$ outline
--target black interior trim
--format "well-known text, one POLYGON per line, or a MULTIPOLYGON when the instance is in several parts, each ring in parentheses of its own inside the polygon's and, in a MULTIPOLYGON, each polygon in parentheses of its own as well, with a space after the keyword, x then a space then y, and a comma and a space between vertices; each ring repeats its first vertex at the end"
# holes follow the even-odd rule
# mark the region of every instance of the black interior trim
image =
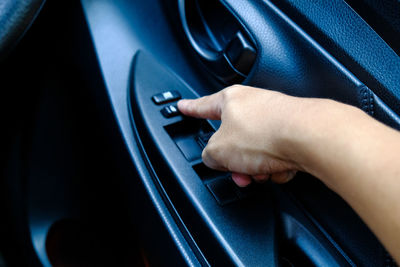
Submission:
POLYGON ((46 0, 2 0, 0 7, 0 60, 2 60, 5 56, 18 42, 26 32, 32 24, 38 14, 42 8, 46 0))
MULTIPOLYGON (((125 0, 103 1, 98 6, 96 1, 83 1, 84 6, 110 103, 123 139, 131 155, 133 165, 138 169, 138 182, 143 183, 156 210, 163 202, 158 189, 154 190, 154 180, 148 172, 148 167, 142 164, 143 158, 138 148, 132 127, 132 118, 138 129, 138 133, 148 156, 152 167, 156 170, 157 176, 171 202, 206 258, 212 264, 216 261, 238 262, 236 257, 230 257, 230 249, 239 242, 229 235, 241 235, 242 239, 248 235, 264 235, 263 231, 258 232, 263 226, 251 221, 242 225, 252 228, 250 233, 244 228, 232 228, 224 233, 232 242, 224 242, 216 225, 204 223, 207 217, 191 216, 199 211, 193 208, 194 191, 198 189, 201 194, 200 199, 212 207, 205 214, 210 217, 218 213, 226 219, 234 218, 235 207, 241 209, 248 205, 249 210, 258 211, 249 200, 235 201, 223 206, 217 203, 200 178, 205 173, 192 168, 201 164, 200 160, 183 163, 177 172, 177 163, 187 161, 177 147, 174 132, 169 126, 184 118, 176 117, 167 120, 160 116, 158 108, 150 110, 146 106, 155 108, 150 99, 151 95, 176 86, 169 83, 169 79, 161 80, 164 84, 154 84, 154 80, 163 79, 164 75, 158 75, 157 64, 181 77, 190 84, 190 88, 197 88, 186 97, 195 97, 213 92, 222 86, 211 82, 211 74, 199 71, 198 62, 192 59, 191 54, 180 38, 167 22, 156 1, 137 2, 125 0), (127 78, 129 73, 139 70, 139 65, 135 67, 131 65, 131 59, 140 48, 155 59, 156 65, 149 64, 140 71, 149 75, 140 87, 127 78), (128 89, 142 91, 134 98, 127 97, 128 89), (196 183, 185 187, 181 177, 187 177, 196 183), (129 108, 127 99, 133 103, 129 108), (148 114, 153 114, 156 118, 150 118, 148 114), (188 172, 182 175, 183 169, 188 172), (148 21, 150 14, 153 19, 148 21), (173 156, 178 160, 174 163, 173 156)), ((308 96, 329 97, 359 106, 363 106, 371 114, 377 110, 369 110, 371 94, 366 94, 364 85, 342 65, 333 63, 329 58, 329 54, 315 46, 307 35, 298 31, 267 1, 252 1, 246 2, 230 0, 223 1, 247 27, 254 37, 259 54, 254 66, 245 82, 250 85, 276 89, 299 95, 308 96)), ((351 252, 358 249, 351 247, 353 240, 367 240, 364 236, 347 232, 347 225, 336 225, 348 239, 342 242, 320 217, 316 217, 323 227, 351 258, 354 262, 359 263, 359 255, 351 252), (351 245, 344 247, 344 243, 351 245)), ((307 192, 310 199, 323 198, 327 206, 337 204, 344 210, 341 199, 332 197, 328 194, 320 196, 325 187, 320 184, 314 187, 310 178, 300 185, 293 186, 290 190, 307 192)), ((363 224, 359 221, 346 219, 346 215, 353 219, 355 213, 328 210, 338 216, 330 221, 335 223, 341 220, 355 222, 356 227, 363 224)), ((261 205, 261 215, 270 216, 269 195, 265 196, 270 188, 266 186, 264 196, 257 200, 268 202, 261 205)), ((379 246, 378 241, 372 240, 370 246, 363 246, 360 251, 367 251, 371 247, 375 248, 379 246)), ((323 212, 305 205, 308 210, 322 217, 329 216, 323 212)), ((259 263, 260 258, 248 259, 254 255, 241 255, 253 264, 259 263)), ((178 8, 172 9, 178 1, 171 1, 171 16, 176 16, 178 8)), ((168 223, 175 224, 175 220, 159 216, 168 223)), ((380 259, 374 251, 371 257, 377 257, 377 263, 380 259)), ((303 201, 303 196, 296 194, 296 198, 303 201)), ((260 251, 256 256, 261 257, 265 251, 260 251)), ((187 241, 176 238, 175 243, 187 241)), ((249 211, 246 216, 250 218, 253 214, 249 211)), ((260 243, 252 242, 253 247, 260 243)), ((164 209, 158 213, 168 212, 164 209)), ((171 233, 171 239, 176 237, 171 233)))
POLYGON ((400 86, 400 67, 400 58, 388 44, 343 0, 321 1, 272 0, 269 1, 281 10, 306 32, 310 36, 315 40, 363 83, 369 88, 391 109, 396 113, 400 115, 400 86))
POLYGON ((398 37, 400 34, 400 2, 397 0, 387 0, 383 1, 377 0, 346 0, 347 3, 359 14, 390 47, 400 56, 400 42, 398 37))

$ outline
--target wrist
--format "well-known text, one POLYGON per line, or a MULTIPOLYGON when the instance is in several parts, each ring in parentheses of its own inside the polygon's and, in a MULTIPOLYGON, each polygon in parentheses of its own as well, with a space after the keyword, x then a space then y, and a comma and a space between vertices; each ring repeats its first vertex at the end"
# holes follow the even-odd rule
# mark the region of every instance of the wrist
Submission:
POLYGON ((347 155, 347 150, 352 142, 353 134, 357 129, 357 124, 355 122, 365 115, 362 111, 354 107, 331 100, 323 99, 312 99, 296 98, 295 109, 287 124, 286 131, 284 131, 286 152, 289 158, 294 161, 301 171, 304 171, 313 175, 329 186, 335 183, 332 179, 332 169, 336 168, 347 155))

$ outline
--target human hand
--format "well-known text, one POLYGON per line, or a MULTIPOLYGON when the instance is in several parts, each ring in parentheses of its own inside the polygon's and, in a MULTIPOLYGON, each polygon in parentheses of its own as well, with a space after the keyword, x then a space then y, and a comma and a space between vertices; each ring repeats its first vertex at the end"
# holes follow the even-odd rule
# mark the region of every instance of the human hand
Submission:
POLYGON ((221 120, 221 125, 217 132, 211 137, 202 154, 203 161, 208 167, 224 171, 231 171, 233 180, 238 186, 247 186, 253 179, 259 183, 269 179, 277 183, 284 183, 292 179, 297 171, 303 169, 287 153, 290 148, 286 136, 291 134, 285 124, 290 123, 291 112, 295 112, 292 105, 296 105, 297 98, 272 91, 239 85, 235 85, 227 88, 217 93, 194 100, 182 100, 178 102, 178 108, 185 115, 200 118, 216 120, 221 120))
POLYGON ((400 235, 395 233, 400 233, 400 211, 399 199, 400 185, 400 173, 398 152, 400 148, 400 135, 398 131, 390 128, 375 120, 359 109, 333 100, 316 98, 298 98, 272 91, 237 85, 225 89, 212 95, 193 100, 182 100, 178 102, 178 107, 183 114, 194 117, 217 120, 221 120, 221 126, 210 139, 202 154, 203 160, 208 167, 225 171, 231 171, 234 182, 240 186, 247 186, 253 179, 260 182, 269 179, 280 184, 289 181, 298 170, 307 172, 319 179, 349 203, 383 243, 399 263, 400 235))

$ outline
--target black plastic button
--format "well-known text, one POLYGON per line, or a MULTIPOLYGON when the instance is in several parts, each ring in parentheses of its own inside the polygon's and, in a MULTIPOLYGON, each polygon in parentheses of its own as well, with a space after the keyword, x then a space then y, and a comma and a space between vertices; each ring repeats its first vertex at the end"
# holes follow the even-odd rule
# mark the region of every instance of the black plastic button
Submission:
POLYGON ((228 177, 223 177, 225 178, 219 178, 211 181, 206 184, 207 187, 217 201, 220 205, 225 205, 229 203, 233 202, 238 199, 235 186, 232 180, 228 177))
POLYGON ((154 102, 154 103, 158 105, 163 104, 177 100, 181 98, 181 96, 179 92, 174 90, 170 91, 167 91, 157 94, 152 97, 152 99, 154 102))
POLYGON ((187 160, 190 161, 196 160, 201 158, 201 156, 202 150, 194 139, 193 137, 189 136, 190 137, 183 138, 176 140, 176 144, 181 151, 184 155, 187 160))
POLYGON ((164 107, 161 111, 162 115, 167 118, 173 117, 179 115, 180 113, 178 109, 175 105, 171 105, 164 107))

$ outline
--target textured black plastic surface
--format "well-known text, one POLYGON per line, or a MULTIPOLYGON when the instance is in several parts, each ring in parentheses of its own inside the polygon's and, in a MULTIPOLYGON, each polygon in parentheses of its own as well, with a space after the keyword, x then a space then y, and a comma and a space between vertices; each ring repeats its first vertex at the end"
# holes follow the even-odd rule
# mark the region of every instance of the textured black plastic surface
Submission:
POLYGON ((347 2, 373 30, 400 56, 400 43, 398 37, 400 34, 400 2, 397 0, 387 0, 383 1, 375 0, 346 0, 346 4, 347 2))
MULTIPOLYGON (((272 2, 280 8, 298 25, 317 41, 320 45, 326 49, 361 81, 366 85, 393 110, 400 115, 400 90, 398 85, 400 84, 400 57, 395 52, 346 2, 341 0, 323 1, 274 0, 272 2)), ((381 5, 382 9, 387 5, 395 1, 365 1, 368 2, 375 2, 375 5, 381 5)), ((398 4, 396 4, 390 12, 398 10, 398 4)), ((366 8, 371 4, 366 4, 366 8)), ((396 38, 395 34, 392 38, 396 38)))
POLYGON ((4 54, 12 48, 20 39, 30 26, 40 10, 45 1, 43 0, 2 0, 0 3, 0 59, 5 56, 4 54))

